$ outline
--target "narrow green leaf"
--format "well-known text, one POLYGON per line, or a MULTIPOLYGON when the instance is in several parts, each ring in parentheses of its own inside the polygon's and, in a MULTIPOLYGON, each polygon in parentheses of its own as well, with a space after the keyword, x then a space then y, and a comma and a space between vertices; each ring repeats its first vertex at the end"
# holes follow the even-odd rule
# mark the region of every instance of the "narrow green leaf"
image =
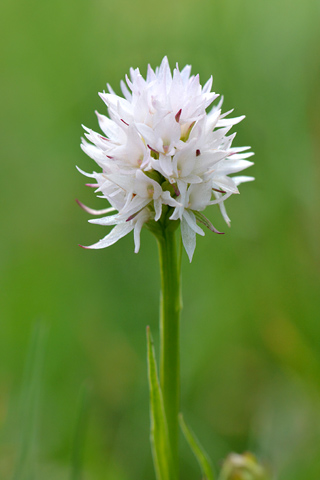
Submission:
POLYGON ((164 408, 162 394, 158 377, 153 343, 149 327, 147 327, 148 364, 148 373, 150 396, 151 433, 150 435, 153 457, 157 480, 173 480, 172 472, 173 472, 167 425, 164 408))
POLYGON ((81 480, 83 477, 83 461, 87 427, 88 420, 89 406, 89 388, 87 384, 83 384, 80 393, 77 408, 77 412, 75 428, 73 441, 71 461, 71 469, 70 480, 81 480))
POLYGON ((46 334, 45 324, 38 322, 34 326, 28 349, 27 358, 25 364, 23 379, 23 385, 21 390, 20 407, 17 416, 19 419, 19 436, 17 444, 17 457, 12 480, 30 480, 36 477, 35 467, 36 463, 36 452, 38 444, 38 425, 42 384, 42 370, 44 362, 46 334))
POLYGON ((201 468, 202 474, 206 480, 214 480, 214 476, 211 464, 209 458, 207 454, 192 431, 189 428, 186 424, 181 413, 179 415, 179 420, 181 429, 201 468))

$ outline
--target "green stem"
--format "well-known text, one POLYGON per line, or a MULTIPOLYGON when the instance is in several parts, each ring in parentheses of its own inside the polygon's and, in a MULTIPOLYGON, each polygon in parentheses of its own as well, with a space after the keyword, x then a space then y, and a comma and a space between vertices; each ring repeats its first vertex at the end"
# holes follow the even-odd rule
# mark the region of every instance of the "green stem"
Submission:
POLYGON ((161 280, 160 326, 160 380, 168 429, 170 448, 172 453, 173 465, 172 479, 178 479, 179 475, 178 444, 179 428, 178 418, 180 401, 180 348, 179 335, 181 304, 180 258, 178 262, 175 235, 175 231, 172 231, 168 228, 163 228, 162 235, 157 236, 159 249, 161 280))

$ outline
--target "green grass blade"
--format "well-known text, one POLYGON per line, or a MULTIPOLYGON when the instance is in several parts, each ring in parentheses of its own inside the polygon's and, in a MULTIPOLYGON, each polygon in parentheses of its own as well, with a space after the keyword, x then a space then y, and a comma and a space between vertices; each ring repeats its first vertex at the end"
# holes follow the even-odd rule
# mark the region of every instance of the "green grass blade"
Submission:
POLYGON ((148 374, 150 397, 151 434, 150 435, 153 457, 157 480, 174 480, 169 440, 167 425, 164 408, 162 394, 158 377, 156 363, 154 348, 149 327, 147 327, 148 365, 148 374))
POLYGON ((70 480, 81 480, 83 477, 82 472, 85 442, 87 428, 90 398, 89 397, 89 390, 88 385, 84 384, 81 389, 78 402, 77 411, 76 423, 75 427, 72 451, 71 462, 71 471, 70 480))
POLYGON ((198 462, 200 466, 204 479, 209 480, 214 480, 214 476, 211 464, 208 456, 194 434, 189 428, 186 424, 183 418, 182 414, 179 414, 179 420, 181 429, 186 439, 198 462))
POLYGON ((46 334, 45 326, 39 322, 34 327, 28 350, 24 373, 23 383, 20 400, 20 410, 18 413, 20 429, 19 430, 19 438, 17 448, 17 458, 13 475, 13 480, 32 480, 36 478, 35 467, 36 460, 35 457, 37 446, 37 441, 39 410, 39 406, 42 383, 42 369, 44 361, 46 334))

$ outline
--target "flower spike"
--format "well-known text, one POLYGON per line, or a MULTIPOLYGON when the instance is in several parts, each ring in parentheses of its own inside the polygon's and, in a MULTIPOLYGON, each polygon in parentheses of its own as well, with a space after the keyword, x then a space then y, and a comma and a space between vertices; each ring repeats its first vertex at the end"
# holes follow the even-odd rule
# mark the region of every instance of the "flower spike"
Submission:
POLYGON ((180 71, 178 66, 171 72, 168 60, 165 56, 160 66, 154 70, 149 66, 145 80, 138 69, 130 69, 130 75, 120 85, 124 98, 117 95, 108 84, 108 93, 99 93, 108 108, 109 118, 96 112, 103 135, 84 126, 86 139, 82 141, 81 149, 101 167, 101 172, 88 174, 79 169, 81 173, 97 181, 86 185, 96 187, 102 198, 109 202, 110 207, 100 210, 91 209, 77 200, 78 204, 89 214, 100 215, 115 214, 90 222, 114 226, 105 238, 88 248, 103 248, 111 245, 133 230, 136 253, 139 249, 141 227, 146 224, 153 231, 156 225, 169 225, 171 221, 180 223, 183 243, 191 262, 196 243, 196 234, 204 235, 203 230, 198 226, 197 221, 203 224, 214 233, 221 234, 201 212, 209 205, 218 204, 225 222, 230 225, 224 202, 233 194, 239 194, 238 185, 254 179, 246 176, 231 176, 253 165, 247 159, 254 153, 246 151, 251 147, 231 147, 235 134, 227 135, 230 129, 244 119, 244 115, 233 118, 226 118, 232 111, 221 114, 223 98, 207 113, 207 109, 219 95, 211 91, 212 76, 202 88, 198 75, 191 75, 191 66, 187 65, 180 71))

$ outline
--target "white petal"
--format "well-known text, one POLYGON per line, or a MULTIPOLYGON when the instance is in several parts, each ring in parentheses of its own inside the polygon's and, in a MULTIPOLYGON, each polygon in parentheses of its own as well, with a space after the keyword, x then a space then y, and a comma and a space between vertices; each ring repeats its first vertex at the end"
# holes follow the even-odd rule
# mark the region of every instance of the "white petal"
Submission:
POLYGON ((210 92, 212 87, 213 79, 213 77, 211 76, 204 86, 202 90, 204 94, 205 93, 210 92))
POLYGON ((121 90, 126 99, 127 99, 130 103, 132 99, 132 95, 129 91, 124 81, 122 79, 120 83, 121 90))
POLYGON ((158 74, 159 81, 164 83, 165 84, 170 84, 170 83, 172 79, 170 68, 167 56, 165 56, 162 61, 159 69, 158 74))
POLYGON ((160 219, 162 211, 162 203, 160 198, 155 200, 154 201, 155 217, 155 221, 158 221, 160 219))
POLYGON ((114 214, 116 215, 112 215, 100 218, 95 218, 88 220, 89 223, 103 225, 103 226, 110 225, 115 225, 121 223, 125 223, 127 218, 119 216, 119 214, 114 214))
POLYGON ((91 174, 90 174, 86 172, 85 172, 77 166, 76 165, 77 170, 82 174, 87 177, 92 178, 96 178, 96 174, 95 173, 91 174))
POLYGON ((94 249, 98 249, 107 247, 117 242, 118 240, 126 235, 133 230, 134 226, 132 222, 126 222, 128 223, 117 224, 108 235, 95 244, 85 248, 94 249))
POLYGON ((76 200, 76 201, 81 208, 88 213, 94 215, 101 215, 105 214, 110 213, 116 210, 115 208, 111 207, 104 209, 99 210, 93 209, 85 205, 77 199, 76 200))
POLYGON ((131 216, 138 212, 143 208, 150 203, 151 199, 149 198, 142 198, 137 195, 125 205, 123 209, 121 209, 121 215, 125 215, 127 217, 131 216))
POLYGON ((230 228, 231 220, 228 215, 225 207, 224 202, 220 202, 222 203, 219 203, 219 207, 222 215, 225 221, 230 228))
MULTIPOLYGON (((226 209, 223 201, 220 201, 218 204, 222 215, 225 221, 230 228, 230 226, 231 221, 226 211, 226 209)), ((217 200, 220 200, 222 196, 222 194, 218 192, 214 192, 214 194, 217 200)))
POLYGON ((199 234, 202 236, 204 236, 205 235, 203 230, 197 225, 195 216, 192 211, 185 210, 183 214, 183 217, 186 221, 190 227, 194 232, 199 234))
POLYGON ((235 125, 241 122, 245 117, 243 114, 242 116, 236 117, 229 119, 220 119, 218 122, 217 127, 223 127, 231 125, 235 125))
POLYGON ((200 211, 205 209, 210 203, 212 192, 212 187, 211 182, 204 182, 201 184, 194 184, 190 186, 188 190, 189 194, 189 202, 191 210, 196 210, 200 211))
MULTIPOLYGON (((169 218, 171 220, 177 220, 182 218, 181 207, 176 207, 173 213, 169 218)), ((183 212, 183 209, 182 210, 183 212)))
POLYGON ((108 160, 105 153, 100 149, 94 145, 90 144, 83 139, 81 145, 81 149, 100 166, 105 162, 108 160))
POLYGON ((138 214, 135 220, 134 233, 134 234, 135 253, 138 253, 140 248, 140 235, 142 227, 148 220, 150 217, 150 213, 146 210, 144 210, 138 214))
POLYGON ((255 180, 255 178, 251 176, 237 176, 232 178, 234 182, 237 186, 242 183, 253 181, 255 180))
POLYGON ((224 175, 215 175, 213 178, 214 188, 217 188, 231 193, 238 194, 239 192, 235 183, 232 178, 228 177, 224 175))
POLYGON ((181 71, 180 73, 183 80, 185 82, 189 79, 191 71, 191 65, 186 65, 181 71))
POLYGON ((161 195, 161 199, 162 199, 164 204, 174 207, 181 206, 181 205, 178 201, 174 199, 170 196, 170 192, 168 191, 164 191, 161 195))
POLYGON ((181 223, 181 227, 182 241, 189 258, 189 260, 191 263, 194 252, 196 245, 196 234, 193 229, 191 229, 187 222, 184 218, 182 218, 181 223))
POLYGON ((159 198, 162 192, 161 186, 154 180, 145 175, 141 170, 136 170, 136 180, 134 186, 134 193, 144 198, 155 199, 159 198))
POLYGON ((210 204, 210 205, 219 204, 226 200, 228 198, 232 195, 232 192, 230 192, 226 193, 224 196, 218 197, 216 195, 216 200, 211 201, 210 204))
MULTIPOLYGON (((231 160, 239 160, 248 158, 254 155, 254 152, 250 152, 246 153, 233 153, 232 156, 229 157, 233 159, 231 160)), ((244 147, 247 148, 251 148, 249 147, 244 147)), ((240 152, 240 149, 237 151, 240 152)))
POLYGON ((216 170, 218 175, 227 175, 239 172, 253 165, 255 163, 245 160, 233 160, 233 156, 219 164, 216 170))
POLYGON ((99 114, 96 110, 95 114, 96 113, 98 119, 99 125, 101 129, 110 139, 111 140, 117 143, 121 143, 125 142, 126 138, 126 135, 123 129, 116 123, 107 117, 103 115, 99 114))

